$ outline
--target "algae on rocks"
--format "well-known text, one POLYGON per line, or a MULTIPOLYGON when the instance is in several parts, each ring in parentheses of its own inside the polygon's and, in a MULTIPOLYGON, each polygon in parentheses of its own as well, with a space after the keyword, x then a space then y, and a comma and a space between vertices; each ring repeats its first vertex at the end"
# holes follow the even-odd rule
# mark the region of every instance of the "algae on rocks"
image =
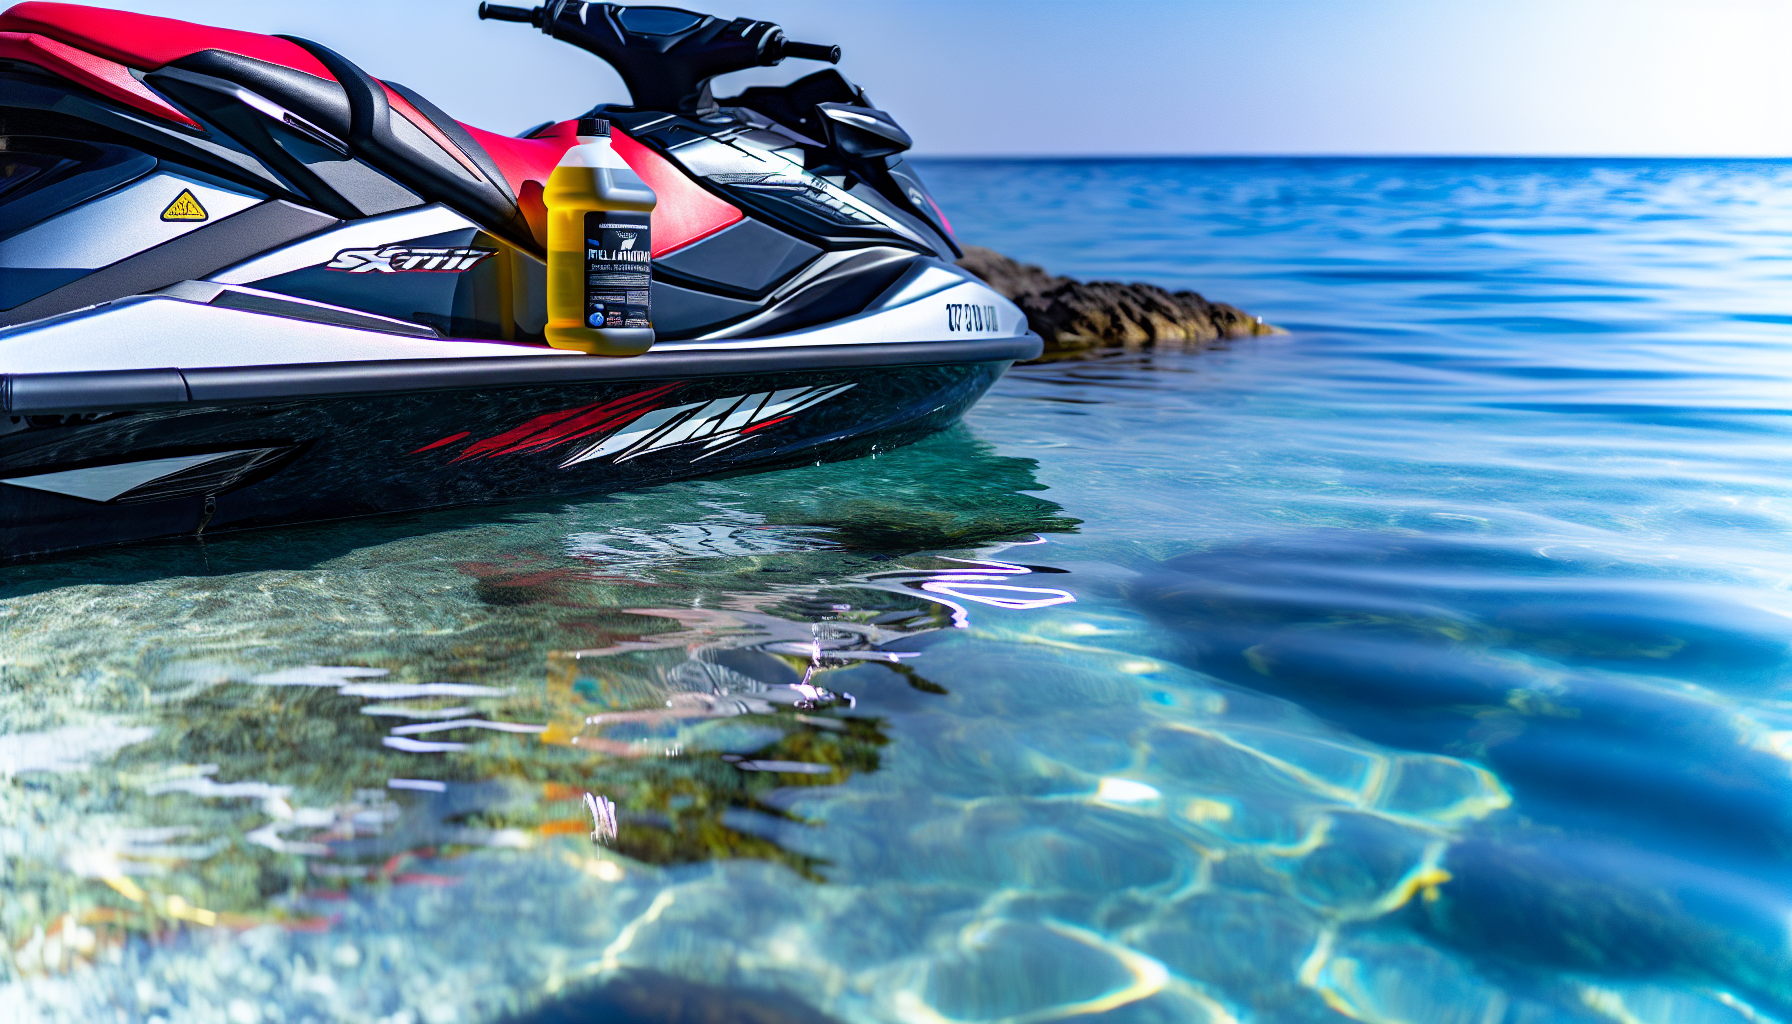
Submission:
POLYGON ((1193 291, 1172 292, 1144 283, 1084 282, 1051 274, 1040 267, 1022 263, 982 246, 967 246, 958 266, 975 274, 1022 308, 1028 318, 1029 326, 1045 340, 1044 358, 1074 354, 1104 347, 1153 347, 1201 349, 1223 339, 1282 333, 1279 329, 1231 305, 1210 302, 1193 291))

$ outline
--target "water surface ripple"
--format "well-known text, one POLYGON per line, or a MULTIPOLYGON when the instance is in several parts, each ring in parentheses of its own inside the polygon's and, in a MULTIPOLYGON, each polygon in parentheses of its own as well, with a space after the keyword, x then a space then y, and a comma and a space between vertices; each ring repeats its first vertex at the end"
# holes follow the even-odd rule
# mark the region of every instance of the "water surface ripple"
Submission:
POLYGON ((875 459, 673 486, 601 499, 406 517, 112 552, 0 572, 0 1020, 439 1023, 498 1021, 1033 1022, 1792 1022, 1792 471, 1792 164, 1712 161, 1205 160, 934 163, 925 168, 964 237, 1077 276, 1151 281, 1235 303, 1292 331, 1197 355, 1133 353, 1015 369, 957 430, 875 459))

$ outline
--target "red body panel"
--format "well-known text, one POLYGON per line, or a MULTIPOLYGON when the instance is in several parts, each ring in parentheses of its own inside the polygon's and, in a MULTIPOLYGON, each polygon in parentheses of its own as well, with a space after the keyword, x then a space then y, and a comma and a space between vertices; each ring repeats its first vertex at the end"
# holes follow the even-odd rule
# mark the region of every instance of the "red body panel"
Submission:
POLYGON ((18 60, 38 66, 107 97, 147 113, 196 128, 201 126, 167 103, 132 76, 124 65, 91 54, 37 34, 14 32, 0 32, 0 59, 18 60))
POLYGON ((613 148, 658 196, 658 203, 652 215, 653 256, 658 257, 714 234, 744 218, 742 211, 704 189, 683 171, 652 150, 617 130, 612 137, 613 148))
POLYGON ((198 25, 178 20, 88 6, 33 1, 16 4, 0 14, 0 32, 33 32, 141 70, 152 70, 199 51, 218 49, 277 64, 334 82, 334 78, 317 59, 296 44, 267 35, 198 25))
MULTIPOLYGON (((652 216, 653 256, 658 257, 722 230, 744 218, 742 211, 705 190, 675 165, 620 131, 612 131, 612 147, 655 192, 659 200, 652 216)), ((542 189, 564 152, 575 142, 576 121, 559 123, 537 138, 517 139, 462 125, 483 146, 506 177, 532 227, 537 226, 538 237, 545 228, 545 210, 541 200, 542 189)))

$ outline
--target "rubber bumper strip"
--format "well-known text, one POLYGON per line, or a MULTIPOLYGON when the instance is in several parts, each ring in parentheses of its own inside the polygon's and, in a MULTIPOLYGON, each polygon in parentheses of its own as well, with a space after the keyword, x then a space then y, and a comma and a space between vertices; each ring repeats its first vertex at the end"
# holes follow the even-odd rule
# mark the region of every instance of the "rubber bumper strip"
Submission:
POLYGON ((729 352, 710 349, 646 354, 629 358, 553 356, 448 358, 183 369, 173 368, 0 375, 0 410, 9 415, 67 414, 149 409, 192 404, 261 404, 326 397, 571 384, 605 381, 715 378, 797 372, 873 369, 907 366, 1025 361, 1040 356, 1044 346, 1038 334, 993 339, 765 348, 729 352))
POLYGON ((9 310, 0 311, 0 328, 50 317, 130 295, 147 293, 188 279, 200 279, 256 255, 339 224, 336 218, 281 200, 270 200, 203 226, 96 271, 9 310))

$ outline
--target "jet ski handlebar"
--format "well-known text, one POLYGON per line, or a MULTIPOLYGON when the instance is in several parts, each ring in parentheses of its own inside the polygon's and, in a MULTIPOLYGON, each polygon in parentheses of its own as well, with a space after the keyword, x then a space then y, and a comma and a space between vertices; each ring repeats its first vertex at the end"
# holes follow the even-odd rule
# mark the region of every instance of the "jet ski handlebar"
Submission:
POLYGON ((786 41, 783 46, 783 57, 821 61, 832 64, 837 64, 841 57, 841 48, 837 45, 808 43, 792 41, 786 41))
POLYGON ((708 83, 712 77, 754 67, 776 65, 788 57, 837 63, 841 54, 839 46, 791 41, 776 24, 743 18, 729 21, 683 9, 582 2, 578 0, 551 0, 546 5, 529 9, 481 3, 478 12, 480 19, 530 24, 547 34, 590 52, 612 65, 624 80, 636 107, 682 113, 706 113, 716 108, 708 83))
POLYGON ((478 15, 481 20, 492 20, 534 24, 542 8, 527 9, 493 4, 484 2, 479 4, 478 15))

